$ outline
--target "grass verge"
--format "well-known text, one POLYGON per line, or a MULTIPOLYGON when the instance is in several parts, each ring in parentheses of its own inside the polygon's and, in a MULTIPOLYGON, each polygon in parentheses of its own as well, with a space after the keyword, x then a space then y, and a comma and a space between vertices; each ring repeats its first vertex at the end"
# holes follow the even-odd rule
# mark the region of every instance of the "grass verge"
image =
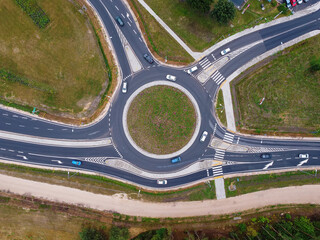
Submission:
POLYGON ((308 170, 306 171, 297 171, 277 173, 265 174, 249 176, 237 177, 229 178, 225 179, 225 183, 226 195, 227 197, 231 197, 240 195, 252 192, 260 191, 273 188, 280 188, 290 186, 295 186, 311 184, 320 184, 320 175, 314 170, 308 170), (228 190, 230 185, 235 185, 236 190, 232 191, 228 190))
POLYGON ((129 0, 128 2, 134 11, 137 18, 139 22, 141 28, 145 35, 145 39, 148 44, 150 49, 152 49, 154 54, 160 57, 162 61, 166 60, 170 63, 188 64, 194 61, 194 60, 176 41, 154 18, 154 17, 147 12, 137 0, 129 0))
POLYGON ((196 114, 192 103, 184 93, 175 88, 167 86, 155 86, 146 89, 140 93, 132 102, 128 111, 127 120, 128 128, 131 136, 137 145, 148 152, 158 154, 167 154, 177 151, 187 144, 194 132, 196 121, 196 114))
POLYGON ((320 123, 320 102, 316 100, 320 99, 320 72, 311 73, 309 70, 309 60, 311 56, 320 56, 320 35, 313 37, 288 48, 271 57, 270 60, 263 63, 258 63, 257 66, 253 66, 254 72, 250 69, 233 82, 233 89, 233 96, 236 101, 237 120, 240 131, 253 131, 257 133, 275 132, 282 133, 300 133, 312 135, 319 135, 320 123), (265 100, 260 104, 263 98, 265 100))
POLYGON ((221 123, 225 126, 227 126, 227 121, 225 111, 224 105, 223 94, 222 90, 220 89, 218 93, 216 105, 216 113, 221 123))
POLYGON ((199 184, 192 187, 171 191, 164 192, 148 191, 142 189, 138 195, 139 189, 138 187, 101 176, 77 173, 75 172, 70 172, 71 178, 68 179, 68 175, 66 171, 57 171, 46 169, 23 166, 12 164, 8 164, 0 163, 0 174, 4 174, 21 178, 69 187, 76 188, 90 192, 108 195, 118 194, 122 193, 127 194, 128 198, 133 199, 139 199, 147 201, 161 202, 184 201, 190 201, 208 199, 215 199, 215 194, 214 183, 213 181, 209 184, 199 184))
POLYGON ((237 9, 235 19, 228 25, 221 25, 208 15, 197 14, 194 9, 191 9, 185 1, 173 0, 164 0, 160 1, 156 0, 144 0, 178 36, 192 48, 196 51, 202 51, 213 45, 224 38, 243 30, 265 22, 271 21, 279 12, 276 5, 270 3, 266 0, 259 1, 253 0, 249 0, 246 4, 250 4, 250 6, 243 15, 237 9), (265 4, 265 10, 261 11, 261 3, 265 4))

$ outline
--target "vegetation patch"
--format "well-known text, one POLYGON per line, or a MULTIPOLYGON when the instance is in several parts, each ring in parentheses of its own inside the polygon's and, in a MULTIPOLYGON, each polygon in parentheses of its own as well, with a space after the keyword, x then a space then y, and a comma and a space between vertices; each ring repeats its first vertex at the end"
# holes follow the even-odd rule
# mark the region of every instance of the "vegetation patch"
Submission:
POLYGON ((225 126, 227 126, 227 122, 226 117, 224 105, 223 93, 221 89, 220 89, 218 93, 216 105, 216 113, 221 123, 225 126))
POLYGON ((196 121, 196 114, 192 103, 184 93, 175 88, 167 86, 155 86, 146 89, 139 94, 132 102, 127 114, 127 124, 131 136, 137 145, 148 152, 158 154, 167 154, 177 151, 187 144, 194 132, 196 121))
MULTIPOLYGON (((196 51, 202 51, 210 47, 219 41, 231 35, 261 23, 272 21, 279 12, 277 8, 277 4, 276 0, 272 0, 270 4, 267 0, 260 0, 262 1, 251 0, 247 1, 246 6, 250 3, 250 6, 243 15, 241 10, 236 10, 234 19, 227 23, 220 24, 216 18, 212 18, 209 13, 203 13, 192 8, 188 3, 188 1, 174 0, 146 0, 146 2, 157 14, 188 46, 196 51), (264 4, 265 10, 261 10, 261 4, 264 4)), ((212 9, 219 1, 215 0, 210 9, 212 9)), ((204 2, 202 1, 192 1, 195 2, 204 2)))
POLYGON ((243 131, 250 130, 263 133, 268 132, 319 134, 320 124, 320 88, 320 71, 315 71, 311 68, 315 57, 309 57, 314 56, 320 57, 320 35, 308 39, 282 51, 272 57, 270 61, 258 66, 254 72, 248 70, 248 74, 239 77, 240 80, 235 80, 235 91, 233 91, 234 97, 236 101, 238 120, 237 118, 238 126, 243 131))
POLYGON ((249 176, 226 178, 225 181, 226 196, 231 197, 253 192, 265 190, 273 188, 279 188, 283 187, 304 185, 311 184, 320 184, 320 176, 316 170, 308 170, 306 171, 300 171, 277 173, 265 174, 249 176))
POLYGON ((15 0, 16 2, 23 10, 25 12, 29 15, 35 24, 40 28, 45 28, 50 21, 49 17, 46 14, 37 3, 36 0, 15 0))
POLYGON ((139 21, 141 28, 145 33, 147 42, 148 42, 151 49, 165 61, 173 62, 177 62, 187 64, 193 62, 194 60, 180 45, 154 18, 137 0, 131 0, 127 2, 129 2, 136 14, 136 16, 139 21))
POLYGON ((73 117, 77 114, 83 117, 88 109, 93 109, 99 105, 99 98, 107 87, 109 76, 107 64, 101 52, 90 21, 85 13, 80 12, 81 7, 74 1, 58 0, 54 1, 46 0, 39 2, 49 15, 51 20, 50 24, 45 28, 40 30, 32 21, 28 21, 28 16, 21 13, 19 6, 12 0, 2 0, 0 4, 0 67, 1 71, 0 84, 0 97, 5 101, 21 105, 28 105, 50 113, 73 117))

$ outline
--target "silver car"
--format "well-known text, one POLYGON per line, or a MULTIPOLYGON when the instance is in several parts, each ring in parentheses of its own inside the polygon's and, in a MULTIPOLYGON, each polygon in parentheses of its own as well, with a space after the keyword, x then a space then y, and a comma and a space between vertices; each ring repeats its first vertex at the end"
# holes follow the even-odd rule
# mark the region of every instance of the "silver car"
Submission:
POLYGON ((122 87, 122 93, 127 93, 127 82, 123 82, 122 87))
POLYGON ((208 133, 209 132, 205 131, 202 133, 201 139, 200 137, 200 142, 204 142, 206 140, 208 133))
POLYGON ((167 75, 166 78, 167 80, 176 81, 176 76, 171 75, 167 75))
POLYGON ((163 185, 167 184, 167 180, 157 180, 157 184, 163 185))
POLYGON ((221 54, 222 56, 230 52, 230 48, 226 48, 228 49, 224 49, 222 52, 221 50, 221 54))

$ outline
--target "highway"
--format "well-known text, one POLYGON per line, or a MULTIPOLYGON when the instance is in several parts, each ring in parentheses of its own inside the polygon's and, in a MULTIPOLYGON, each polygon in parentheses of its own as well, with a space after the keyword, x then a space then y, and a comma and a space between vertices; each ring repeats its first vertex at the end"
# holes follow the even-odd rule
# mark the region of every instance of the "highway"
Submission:
POLYGON ((247 62, 271 49, 311 31, 320 29, 320 10, 308 15, 253 32, 234 40, 212 52, 195 64, 199 69, 195 74, 200 74, 204 69, 209 67, 221 59, 220 51, 228 47, 232 49, 229 60, 203 84, 197 80, 197 75, 190 75, 186 73, 186 67, 171 67, 155 61, 152 65, 145 61, 143 54, 150 53, 127 7, 119 0, 89 0, 102 20, 114 49, 121 71, 122 79, 128 82, 128 92, 124 95, 120 90, 115 93, 112 103, 107 113, 100 121, 84 126, 72 126, 61 123, 56 123, 0 107, 0 131, 51 139, 73 141, 112 138, 112 145, 99 147, 77 148, 49 146, 0 139, 0 157, 6 160, 46 166, 57 166, 63 168, 72 168, 95 172, 145 186, 154 187, 169 187, 178 186, 200 180, 216 177, 212 168, 187 175, 170 179, 166 186, 157 185, 156 180, 145 178, 108 166, 108 159, 122 159, 145 171, 159 173, 168 173, 180 170, 198 161, 209 159, 215 159, 223 163, 220 167, 224 174, 294 168, 298 166, 318 166, 320 162, 320 142, 309 140, 293 140, 256 136, 249 137, 230 132, 219 124, 215 118, 213 102, 219 88, 225 79, 247 62), (155 81, 164 80, 167 74, 176 75, 177 79, 176 83, 188 90, 195 99, 199 107, 201 118, 200 130, 196 139, 188 149, 181 154, 182 161, 177 164, 171 164, 170 158, 166 159, 151 158, 141 153, 131 145, 126 136, 122 125, 123 109, 130 95, 143 85, 155 81), (242 145, 253 149, 262 148, 273 155, 271 159, 260 159, 261 151, 255 152, 219 152, 208 144, 213 136, 229 144, 242 145), (132 72, 123 45, 126 40, 129 44, 142 65, 143 69, 136 73, 132 72), (200 143, 199 138, 204 130, 209 131, 209 136, 204 143, 200 143), (116 16, 121 16, 125 24, 122 28, 114 20, 116 16), (309 153, 309 160, 298 158, 299 153, 309 153), (80 160, 84 163, 78 167, 71 164, 71 160, 80 160), (238 50, 238 55, 231 55, 238 50))

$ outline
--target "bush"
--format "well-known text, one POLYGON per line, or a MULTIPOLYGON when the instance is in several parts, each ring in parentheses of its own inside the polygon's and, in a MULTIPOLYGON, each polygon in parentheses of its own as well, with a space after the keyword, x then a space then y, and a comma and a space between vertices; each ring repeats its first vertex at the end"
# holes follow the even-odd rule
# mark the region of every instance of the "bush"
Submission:
POLYGON ((202 13, 208 13, 210 10, 210 6, 213 1, 214 0, 187 0, 188 5, 194 9, 197 10, 202 13))
POLYGON ((128 240, 129 238, 129 232, 127 228, 122 228, 114 226, 113 226, 110 231, 109 234, 109 240, 128 240))
POLYGON ((35 24, 40 28, 45 28, 46 26, 50 21, 49 17, 48 17, 44 11, 40 8, 35 0, 15 0, 16 2, 23 10, 25 12, 29 15, 35 24))
POLYGON ((279 12, 283 11, 281 12, 285 14, 286 13, 288 9, 285 4, 282 4, 277 7, 277 8, 279 12))
POLYGON ((213 11, 211 12, 211 16, 216 18, 219 23, 222 24, 222 23, 227 24, 230 20, 234 19, 236 11, 235 7, 234 7, 233 3, 227 0, 219 0, 215 5, 213 11))
POLYGON ((309 68, 311 72, 315 72, 320 70, 320 56, 318 59, 314 56, 312 56, 310 60, 310 68, 309 68))
POLYGON ((85 226, 79 234, 81 240, 105 240, 107 239, 107 235, 106 234, 102 228, 96 228, 92 226, 85 226))

